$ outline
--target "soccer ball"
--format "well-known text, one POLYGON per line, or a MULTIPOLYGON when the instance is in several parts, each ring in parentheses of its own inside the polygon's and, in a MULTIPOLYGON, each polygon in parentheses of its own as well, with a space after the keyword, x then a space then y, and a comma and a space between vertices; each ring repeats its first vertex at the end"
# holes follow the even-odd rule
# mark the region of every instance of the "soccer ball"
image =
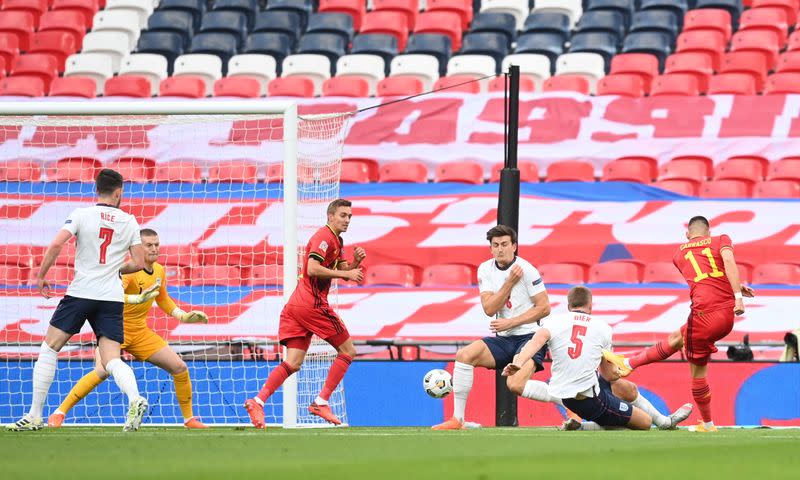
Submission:
POLYGON ((423 387, 426 393, 432 397, 437 398, 443 398, 450 394, 453 390, 452 377, 447 371, 440 369, 435 369, 426 373, 423 380, 423 387))

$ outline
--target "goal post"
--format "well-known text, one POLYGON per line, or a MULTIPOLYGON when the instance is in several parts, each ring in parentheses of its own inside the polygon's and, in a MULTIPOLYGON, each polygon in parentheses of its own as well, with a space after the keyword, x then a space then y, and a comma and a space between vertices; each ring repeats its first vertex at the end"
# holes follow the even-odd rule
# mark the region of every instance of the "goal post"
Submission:
MULTIPOLYGON (((122 207, 145 213, 145 220, 138 218, 141 227, 158 230, 164 253, 190 248, 192 259, 158 258, 164 266, 174 264, 184 279, 168 287, 180 305, 211 311, 209 325, 174 325, 153 307, 148 316, 159 320, 157 331, 187 359, 193 380, 196 414, 210 424, 244 424, 248 417, 240 405, 247 396, 253 396, 280 359, 277 344, 278 314, 297 284, 306 242, 315 229, 325 224, 325 206, 338 196, 343 143, 350 114, 299 115, 297 104, 290 101, 193 100, 168 101, 0 102, 0 164, 23 159, 41 168, 41 177, 28 183, 44 185, 56 182, 56 189, 18 186, 28 182, 2 182, 0 198, 4 203, 26 203, 25 192, 38 192, 30 202, 43 211, 61 213, 88 201, 88 186, 75 196, 73 180, 55 175, 59 162, 74 158, 95 160, 99 167, 111 167, 122 157, 154 157, 157 169, 168 169, 196 151, 203 178, 198 184, 184 178, 150 179, 124 193, 122 207), (260 176, 259 180, 212 178, 217 164, 251 159, 260 176), (170 230, 159 213, 173 210, 187 216, 171 219, 188 224, 170 230), (254 276, 257 269, 271 276, 262 286, 254 276), (200 272, 210 272, 218 278, 203 278, 200 272), (48 203, 59 204, 51 209, 43 208, 48 203), (283 221, 273 217, 280 210, 283 221), (172 230, 181 234, 170 238, 172 230)), ((308 396, 317 394, 335 355, 316 338, 302 370, 290 377, 265 408, 268 423, 292 427, 321 424, 306 412, 308 396)), ((169 381, 150 371, 158 367, 134 362, 140 388, 152 405, 149 424, 180 424, 175 396, 169 381)), ((47 401, 46 414, 55 409, 81 374, 92 370, 88 345, 92 337, 82 330, 70 352, 60 356, 59 371, 47 401)), ((0 233, 0 260, 6 252, 29 248, 41 252, 43 238, 53 236, 63 219, 48 218, 45 226, 21 215, 8 221, 15 227, 0 233)), ((26 299, 15 309, 0 310, 11 317, 27 318, 43 304, 34 300, 30 279, 41 260, 33 252, 20 268, 19 282, 0 285, 2 295, 26 299)), ((15 335, 0 330, 0 357, 19 359, 0 368, 24 370, 31 367, 31 347, 39 343, 45 331, 15 335)), ((83 399, 93 406, 66 417, 82 424, 108 423, 122 398, 111 381, 97 389, 100 400, 83 399)), ((332 396, 331 409, 347 422, 342 386, 332 396)), ((25 405, 0 407, 0 418, 7 412, 17 415, 25 405)), ((31 383, 20 380, 17 389, 29 400, 31 383)), ((25 378, 25 374, 7 372, 6 378, 25 378)), ((335 284, 331 290, 331 305, 335 306, 335 284)), ((7 318, 2 324, 14 323, 15 318, 7 318)))

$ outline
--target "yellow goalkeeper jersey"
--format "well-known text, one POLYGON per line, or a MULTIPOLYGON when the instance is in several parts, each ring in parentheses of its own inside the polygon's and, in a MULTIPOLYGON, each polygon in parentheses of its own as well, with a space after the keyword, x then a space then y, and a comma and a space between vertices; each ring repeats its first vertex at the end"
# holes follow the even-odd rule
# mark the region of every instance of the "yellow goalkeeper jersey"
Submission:
POLYGON ((157 262, 153 264, 153 269, 150 273, 144 269, 132 274, 122 275, 124 294, 138 294, 150 287, 160 278, 161 282, 158 296, 141 304, 124 304, 124 329, 126 336, 148 328, 146 319, 154 300, 165 313, 170 314, 177 306, 167 293, 165 269, 157 262))

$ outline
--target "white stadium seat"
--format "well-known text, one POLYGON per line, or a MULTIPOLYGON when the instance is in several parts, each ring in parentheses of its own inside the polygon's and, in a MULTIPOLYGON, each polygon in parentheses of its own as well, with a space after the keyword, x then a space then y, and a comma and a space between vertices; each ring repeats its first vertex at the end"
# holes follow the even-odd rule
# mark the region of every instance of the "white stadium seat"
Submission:
POLYGON ((458 55, 450 58, 447 65, 447 75, 463 75, 479 77, 495 75, 496 71, 496 62, 494 58, 487 55, 458 55))
POLYGON ((85 53, 104 53, 110 56, 112 60, 112 70, 115 74, 119 71, 122 58, 126 56, 129 52, 128 43, 128 37, 125 33, 114 31, 93 31, 86 34, 84 38, 82 52, 85 53))
POLYGON ((605 76, 605 63, 603 57, 599 54, 587 52, 575 52, 560 55, 556 62, 556 75, 571 74, 582 75, 588 79, 590 84, 590 93, 594 94, 596 90, 596 85, 599 80, 605 76))
POLYGON ((247 76, 255 78, 259 81, 260 87, 260 96, 266 95, 267 89, 267 84, 273 79, 277 77, 277 63, 272 56, 261 54, 243 54, 232 56, 228 63, 228 77, 237 76, 247 76))
POLYGON ((64 76, 82 76, 91 78, 95 81, 97 94, 101 95, 104 90, 105 80, 113 76, 112 64, 112 60, 109 55, 101 53, 81 53, 70 55, 66 60, 64 76))
POLYGON ((336 70, 336 77, 349 76, 356 76, 366 79, 369 85, 369 96, 375 96, 378 82, 385 77, 385 61, 380 57, 376 55, 364 54, 352 54, 340 57, 337 61, 336 70))
POLYGON ((101 31, 115 31, 125 33, 129 36, 129 51, 132 51, 135 47, 140 34, 139 18, 137 13, 127 10, 101 10, 94 15, 92 31, 96 32, 101 31))
POLYGON ((154 2, 151 0, 107 0, 105 10, 117 10, 130 11, 137 14, 139 18, 139 28, 142 29, 146 28, 148 19, 154 9, 154 2))
POLYGON ((299 76, 303 76, 311 79, 314 84, 314 95, 319 96, 322 92, 322 85, 324 81, 330 78, 331 65, 329 58, 323 55, 315 54, 297 54, 288 56, 283 60, 282 67, 282 77, 299 76))
POLYGON ((431 55, 421 54, 403 54, 393 58, 390 65, 390 77, 404 76, 408 76, 416 78, 423 82, 423 91, 428 91, 432 90, 434 84, 439 77, 439 62, 437 58, 431 55))
POLYGON ((222 62, 220 58, 214 55, 208 54, 186 54, 176 58, 174 66, 173 76, 189 75, 203 78, 206 86, 206 96, 210 96, 213 91, 213 86, 214 82, 222 77, 222 62))
POLYGON ((168 63, 166 58, 157 54, 142 53, 138 54, 133 54, 129 55, 122 60, 120 67, 119 74, 140 75, 149 79, 151 86, 151 94, 154 96, 158 94, 159 85, 161 81, 167 77, 168 63))
POLYGON ((537 91, 541 91, 544 81, 551 76, 551 67, 549 58, 544 55, 538 54, 532 54, 527 53, 523 54, 515 54, 507 55, 502 61, 501 71, 506 72, 511 64, 520 66, 520 75, 529 77, 533 79, 537 91))
POLYGON ((566 14, 570 19, 570 26, 573 28, 583 13, 582 4, 582 0, 536 0, 534 7, 532 12, 554 12, 566 14))
POLYGON ((529 5, 528 0, 482 0, 480 12, 507 13, 513 15, 517 24, 517 30, 521 30, 524 24, 525 19, 529 12, 529 5))

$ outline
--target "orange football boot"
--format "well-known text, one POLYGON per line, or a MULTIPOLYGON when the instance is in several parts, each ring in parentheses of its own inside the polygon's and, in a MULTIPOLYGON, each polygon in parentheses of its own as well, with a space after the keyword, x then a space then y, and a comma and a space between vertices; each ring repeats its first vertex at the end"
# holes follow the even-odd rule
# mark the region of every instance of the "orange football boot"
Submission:
POLYGON ((432 427, 432 430, 461 430, 465 429, 463 421, 459 420, 455 417, 451 417, 451 418, 442 423, 439 424, 432 427))
POLYGON ((264 415, 263 406, 251 398, 246 401, 244 405, 246 410, 249 415, 251 422, 255 428, 265 428, 264 415))
POLYGON ((209 428, 208 426, 204 424, 196 417, 192 417, 184 423, 184 427, 188 429, 205 429, 209 428))
POLYGON ((47 426, 53 428, 61 428, 62 424, 65 419, 65 414, 63 413, 57 412, 52 414, 48 417, 47 426))
POLYGON ((311 414, 318 416, 331 423, 335 425, 339 425, 343 422, 332 412, 329 405, 319 405, 312 401, 308 409, 311 414))

